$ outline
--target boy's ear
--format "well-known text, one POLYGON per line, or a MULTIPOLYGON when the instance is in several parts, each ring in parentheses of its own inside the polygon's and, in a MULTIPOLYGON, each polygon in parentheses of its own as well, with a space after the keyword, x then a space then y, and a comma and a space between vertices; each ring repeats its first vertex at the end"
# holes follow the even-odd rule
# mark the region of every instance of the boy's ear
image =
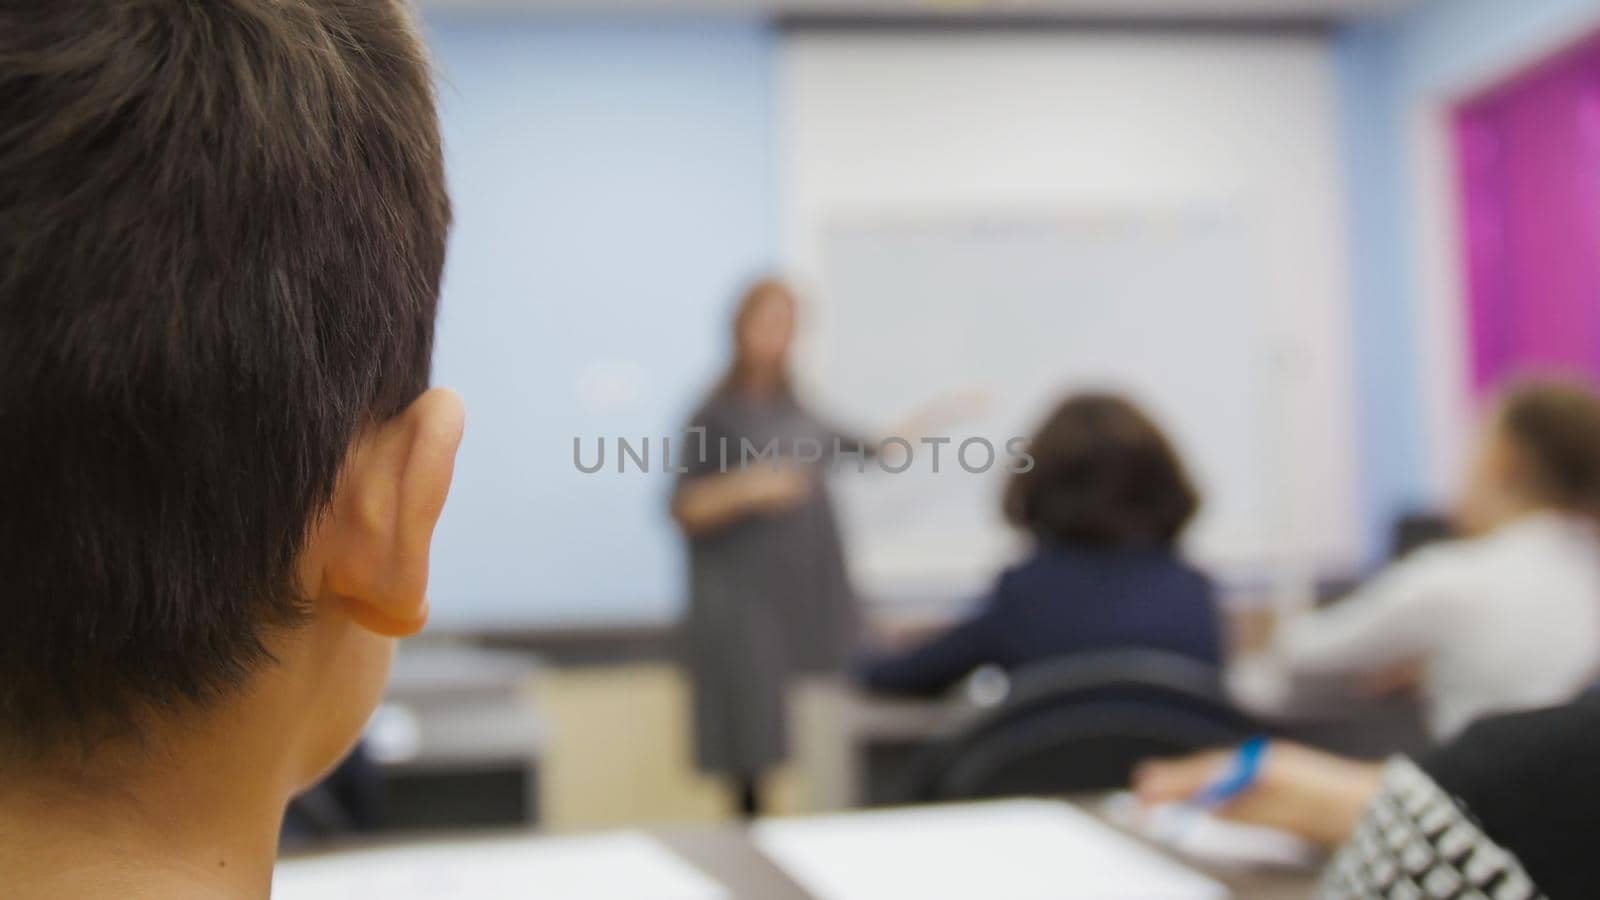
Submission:
POLYGON ((337 603, 358 626, 388 637, 407 637, 420 631, 428 618, 427 588, 431 539, 450 487, 455 458, 464 427, 464 411, 460 398, 451 390, 435 388, 423 394, 401 414, 360 436, 349 454, 329 513, 319 527, 317 555, 321 571, 318 601, 337 603))

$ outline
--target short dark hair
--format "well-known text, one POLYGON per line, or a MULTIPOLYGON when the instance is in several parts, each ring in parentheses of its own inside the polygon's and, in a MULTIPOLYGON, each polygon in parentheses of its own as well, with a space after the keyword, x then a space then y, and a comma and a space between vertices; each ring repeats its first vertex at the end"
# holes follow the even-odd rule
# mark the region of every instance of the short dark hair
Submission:
POLYGON ((1039 537, 1066 543, 1118 546, 1141 544, 1171 546, 1198 508, 1198 496, 1168 439, 1148 417, 1125 398, 1105 393, 1083 393, 1067 397, 1045 421, 1028 444, 1034 467, 1010 476, 1002 507, 1009 522, 1039 537))
POLYGON ((329 504, 348 448, 363 425, 394 416, 426 389, 449 214, 431 76, 411 15, 395 0, 54 0, 0 8, 0 470, 0 751, 32 754, 134 728, 146 713, 200 707, 241 684, 267 658, 266 637, 305 619, 294 567, 311 527, 329 504))
POLYGON ((1527 466, 1528 488, 1538 500, 1565 511, 1600 518, 1600 398, 1585 381, 1535 376, 1513 382, 1501 399, 1497 417, 1504 434, 1518 447, 1527 466))

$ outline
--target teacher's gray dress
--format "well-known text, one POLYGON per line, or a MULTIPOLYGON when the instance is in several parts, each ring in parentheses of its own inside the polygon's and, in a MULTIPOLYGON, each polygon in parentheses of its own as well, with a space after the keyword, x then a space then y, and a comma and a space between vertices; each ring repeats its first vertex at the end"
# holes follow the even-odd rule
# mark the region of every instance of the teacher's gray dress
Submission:
MULTIPOLYGON (((785 692, 793 676, 841 672, 855 649, 857 617, 855 598, 847 574, 834 512, 821 478, 812 497, 792 509, 738 519, 712 532, 689 538, 689 601, 682 643, 693 688, 697 763, 703 771, 739 777, 757 776, 783 760, 787 752, 785 692)), ((760 405, 732 396, 715 396, 696 413, 684 438, 681 481, 723 472, 721 446, 727 446, 727 471, 737 470, 742 438, 759 448, 776 438, 787 455, 798 437, 820 442, 826 465, 838 439, 847 452, 861 449, 860 442, 830 430, 790 398, 760 405)), ((751 461, 749 465, 771 465, 768 461, 751 461)))

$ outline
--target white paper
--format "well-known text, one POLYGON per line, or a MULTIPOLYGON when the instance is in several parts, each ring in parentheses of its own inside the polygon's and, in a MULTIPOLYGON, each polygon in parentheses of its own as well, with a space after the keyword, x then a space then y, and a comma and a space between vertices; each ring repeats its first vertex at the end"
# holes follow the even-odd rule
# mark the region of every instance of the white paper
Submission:
POLYGON ((502 900, 727 900, 729 892, 655 841, 640 833, 626 832, 594 836, 499 839, 411 845, 285 861, 275 868, 272 900, 502 900))
POLYGON ((756 845, 818 900, 879 900, 902 897, 932 900, 1220 900, 1229 896, 1228 889, 1119 833, 1068 804, 1036 800, 1017 800, 766 821, 753 828, 756 845))

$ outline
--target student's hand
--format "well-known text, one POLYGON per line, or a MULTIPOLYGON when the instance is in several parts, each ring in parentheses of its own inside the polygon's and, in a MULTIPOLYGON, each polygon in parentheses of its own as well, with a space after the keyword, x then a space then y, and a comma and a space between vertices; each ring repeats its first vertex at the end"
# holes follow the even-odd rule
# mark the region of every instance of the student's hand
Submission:
MULTIPOLYGON (((1350 760, 1290 743, 1275 741, 1267 747, 1255 785, 1214 811, 1223 818, 1281 829, 1323 845, 1337 845, 1348 839, 1368 803, 1381 787, 1381 765, 1350 760)), ((1134 791, 1143 805, 1155 805, 1183 801, 1202 789, 1230 765, 1232 751, 1214 751, 1177 759, 1142 763, 1134 773, 1134 791)))
POLYGON ((763 513, 774 513, 786 511, 800 505, 810 496, 813 489, 814 475, 791 464, 785 463, 776 471, 765 465, 758 465, 747 469, 735 476, 741 480, 745 499, 752 510, 763 513))
POLYGON ((1423 664, 1418 661, 1409 661, 1370 672, 1361 677, 1359 684, 1360 691, 1366 696, 1381 697, 1410 693, 1418 687, 1423 675, 1423 664))
POLYGON ((870 621, 867 626, 870 644, 874 650, 883 653, 896 653, 904 651, 932 639, 945 631, 949 626, 941 621, 938 625, 928 621, 923 621, 895 619, 886 621, 870 621))

